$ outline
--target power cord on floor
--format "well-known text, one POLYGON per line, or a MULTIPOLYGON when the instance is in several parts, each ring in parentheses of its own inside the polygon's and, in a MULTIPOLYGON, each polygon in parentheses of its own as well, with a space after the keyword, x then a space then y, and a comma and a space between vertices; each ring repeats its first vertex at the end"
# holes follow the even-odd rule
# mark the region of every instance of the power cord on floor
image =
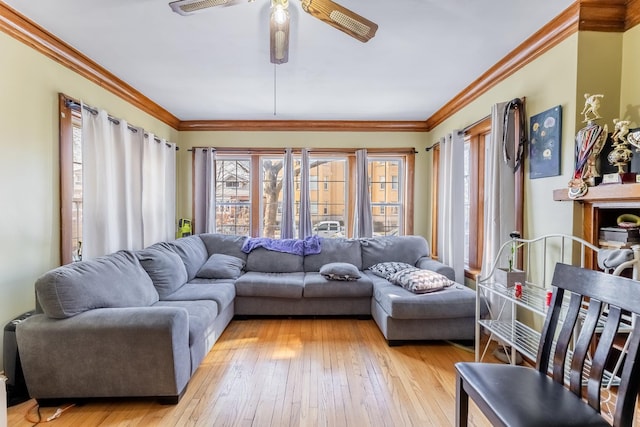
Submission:
POLYGON ((64 407, 57 408, 53 415, 49 416, 44 421, 42 418, 41 410, 40 406, 36 403, 28 409, 25 415, 25 419, 33 424, 33 426, 50 422, 58 418, 66 411, 77 405, 73 404, 70 404, 64 407), (35 408, 37 413, 38 418, 35 420, 30 418, 30 414, 35 408))

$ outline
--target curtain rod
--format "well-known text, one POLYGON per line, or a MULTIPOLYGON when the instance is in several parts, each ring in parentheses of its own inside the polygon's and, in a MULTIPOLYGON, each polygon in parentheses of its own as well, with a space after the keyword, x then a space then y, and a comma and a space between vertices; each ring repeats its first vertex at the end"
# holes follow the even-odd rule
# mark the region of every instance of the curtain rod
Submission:
MULTIPOLYGON (((228 153, 249 154, 278 154, 281 149, 265 149, 230 147, 221 147, 217 148, 213 147, 193 147, 186 150, 192 152, 196 150, 207 150, 220 151, 228 153)), ((403 155, 411 153, 415 154, 420 153, 414 148, 408 148, 401 148, 396 152, 388 151, 388 149, 368 149, 368 152, 373 155, 387 155, 391 156, 398 155, 403 155)), ((329 148, 321 148, 319 149, 307 148, 310 154, 320 154, 324 153, 339 154, 354 154, 357 148, 354 148, 350 151, 346 149, 338 148, 333 149, 329 148)), ((293 148, 293 153, 299 153, 303 148, 293 148)))
MULTIPOLYGON (((85 104, 81 104, 71 99, 65 98, 65 105, 69 108, 79 110, 81 107, 88 111, 94 115, 98 115, 98 109, 85 104)), ((107 116, 109 121, 117 125, 120 125, 120 120, 108 114, 107 116)), ((131 125, 127 125, 127 128, 134 133, 138 133, 138 128, 131 125)), ((154 141, 160 143, 163 141, 159 138, 154 136, 154 141)), ((145 132, 143 137, 148 138, 149 134, 145 132)), ((165 143, 166 146, 170 148, 172 146, 168 143, 165 143)), ((175 148, 177 152, 180 148, 176 145, 175 148)))

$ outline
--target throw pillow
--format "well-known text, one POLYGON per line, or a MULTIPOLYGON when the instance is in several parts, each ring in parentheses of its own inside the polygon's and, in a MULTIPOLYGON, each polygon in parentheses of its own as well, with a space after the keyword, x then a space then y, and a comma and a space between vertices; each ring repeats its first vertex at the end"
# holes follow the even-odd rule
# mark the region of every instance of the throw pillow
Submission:
POLYGON ((416 268, 408 263, 400 262, 383 262, 371 266, 369 269, 371 271, 375 274, 388 280, 390 276, 400 271, 410 268, 416 268))
POLYGON ((196 277, 212 279, 236 279, 241 275, 241 271, 245 264, 243 260, 234 256, 223 254, 212 254, 209 258, 196 274, 196 277))
POLYGON ((416 294, 420 294, 438 291, 448 287, 455 283, 443 275, 432 271, 415 268, 402 270, 390 276, 388 280, 392 283, 416 294))
POLYGON ((355 281, 361 277, 360 273, 358 269, 355 265, 349 263, 339 262, 324 264, 320 269, 320 274, 324 276, 327 280, 346 281, 355 281))

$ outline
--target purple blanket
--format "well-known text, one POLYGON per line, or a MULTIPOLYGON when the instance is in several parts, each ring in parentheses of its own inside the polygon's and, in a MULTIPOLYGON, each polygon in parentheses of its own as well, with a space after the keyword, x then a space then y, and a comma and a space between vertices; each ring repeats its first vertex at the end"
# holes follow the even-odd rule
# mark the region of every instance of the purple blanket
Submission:
POLYGON ((243 252, 248 253, 254 249, 262 247, 268 250, 293 254, 302 256, 304 255, 319 254, 321 250, 320 238, 316 235, 312 235, 301 240, 299 239, 275 239, 263 237, 250 237, 246 239, 241 249, 243 252))

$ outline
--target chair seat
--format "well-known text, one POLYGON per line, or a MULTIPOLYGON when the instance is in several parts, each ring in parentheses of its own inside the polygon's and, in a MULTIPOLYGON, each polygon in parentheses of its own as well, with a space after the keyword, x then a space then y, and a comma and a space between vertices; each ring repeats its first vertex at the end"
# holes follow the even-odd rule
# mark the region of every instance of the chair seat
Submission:
POLYGON ((561 384, 554 382, 553 379, 531 368, 519 366, 484 363, 470 363, 460 362, 455 365, 458 374, 463 381, 464 390, 491 420, 491 412, 495 422, 500 422, 504 425, 513 427, 570 426, 611 426, 596 411, 561 384))

